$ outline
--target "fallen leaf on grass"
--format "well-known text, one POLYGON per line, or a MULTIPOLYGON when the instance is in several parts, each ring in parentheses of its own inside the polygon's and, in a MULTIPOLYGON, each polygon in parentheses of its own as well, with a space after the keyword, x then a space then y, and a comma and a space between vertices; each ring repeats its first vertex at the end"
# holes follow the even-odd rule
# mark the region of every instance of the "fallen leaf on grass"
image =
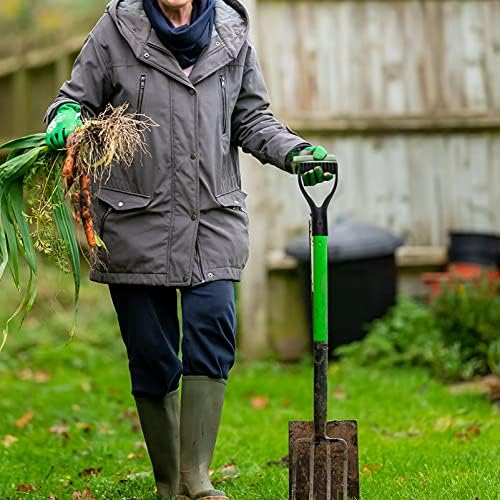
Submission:
POLYGON ((399 477, 396 481, 396 482, 398 485, 402 485, 403 483, 407 481, 407 478, 403 476, 401 477, 399 477))
POLYGON ((78 429, 86 433, 91 431, 93 427, 94 426, 90 423, 86 422, 79 422, 75 424, 77 428, 78 429))
POLYGON ((230 463, 223 466, 221 468, 214 471, 210 471, 210 475, 213 485, 218 484, 230 480, 238 478, 240 476, 240 472, 238 468, 234 463, 230 463))
POLYGON ((137 449, 140 449, 147 450, 147 446, 145 442, 143 441, 137 441, 134 443, 134 447, 137 449))
POLYGON ((266 466, 276 466, 281 467, 288 468, 289 464, 289 456, 287 455, 278 460, 272 461, 267 462, 266 466))
POLYGON ((33 411, 29 411, 26 413, 21 417, 17 420, 15 422, 15 426, 19 428, 24 428, 31 421, 33 417, 33 411))
POLYGON ((489 375, 481 379, 481 383, 488 393, 492 402, 496 403, 498 405, 500 402, 500 377, 496 375, 489 375))
POLYGON ((87 381, 85 381, 80 383, 80 387, 82 391, 87 393, 91 392, 92 388, 91 383, 87 381))
POLYGON ((10 435, 6 435, 2 440, 2 443, 4 447, 10 447, 10 446, 18 441, 18 438, 14 436, 10 435))
POLYGON ((56 424, 52 426, 49 430, 50 433, 56 434, 61 436, 65 439, 69 439, 69 428, 66 424, 62 423, 58 424, 56 424))
POLYGON ((395 432, 378 426, 373 424, 372 430, 384 436, 395 439, 396 438, 408 438, 417 437, 423 435, 423 432, 420 430, 415 428, 411 428, 407 431, 399 431, 395 432))
POLYGON ((48 500, 57 500, 57 497, 55 496, 56 495, 50 494, 48 498, 48 500))
POLYGON ((466 432, 469 437, 476 437, 480 435, 480 428, 476 425, 471 425, 467 428, 466 432))
POLYGON ((261 410, 267 408, 269 404, 269 397, 265 396, 253 396, 250 401, 253 408, 257 410, 261 410))
POLYGON ((118 422, 121 423, 128 421, 131 422, 131 428, 133 432, 139 432, 141 429, 140 423, 138 417, 136 410, 132 408, 127 408, 118 419, 118 422))
POLYGON ((138 419, 138 416, 136 410, 132 408, 127 408, 120 416, 117 421, 120 423, 127 421, 134 422, 138 419))
POLYGON ((343 389, 338 389, 333 392, 333 398, 338 401, 342 401, 346 400, 346 394, 343 389))
POLYGON ((72 407, 72 411, 75 412, 79 412, 81 409, 80 405, 76 404, 73 404, 72 407))
POLYGON ((150 477, 152 473, 148 471, 147 472, 131 473, 127 474, 126 479, 121 479, 120 482, 123 483, 130 480, 131 481, 139 479, 144 479, 150 477))
POLYGON ((79 474, 80 477, 83 477, 93 475, 98 475, 101 473, 102 469, 102 467, 98 467, 100 468, 89 468, 82 470, 79 474))
POLYGON ((451 416, 440 417, 435 423, 434 428, 437 431, 446 431, 451 428, 454 424, 455 423, 455 419, 451 416))
POLYGON ((37 383, 41 384, 46 382, 50 380, 52 376, 49 372, 42 371, 34 372, 31 369, 27 368, 16 373, 17 378, 21 380, 33 380, 37 383))
POLYGON ((96 500, 92 492, 89 488, 86 488, 82 491, 74 491, 72 495, 72 500, 96 500))
POLYGON ((423 435, 423 432, 419 429, 415 428, 411 428, 405 433, 407 437, 418 437, 423 435))
POLYGON ((381 470, 382 466, 381 464, 369 464, 371 465, 367 465, 363 466, 362 471, 368 474, 371 474, 380 470, 381 470))
POLYGON ((24 369, 16 373, 17 378, 18 378, 22 380, 31 380, 33 377, 33 373, 31 369, 27 368, 28 369, 24 369))
POLYGON ((28 493, 29 492, 33 492, 37 491, 36 487, 31 484, 25 483, 27 484, 21 484, 17 485, 16 490, 16 491, 28 493))
POLYGON ((478 426, 474 425, 469 425, 465 431, 463 432, 457 432, 455 435, 455 439, 460 440, 470 440, 475 437, 478 437, 480 434, 480 429, 478 426))
POLYGON ((51 378, 51 374, 47 372, 39 371, 41 372, 36 372, 34 375, 34 381, 39 384, 45 383, 49 381, 51 378))
POLYGON ((146 455, 142 452, 138 452, 136 453, 130 453, 127 455, 127 459, 130 460, 137 458, 142 458, 146 455))
POLYGON ((98 433, 108 435, 115 434, 115 431, 113 430, 108 422, 101 422, 98 427, 98 433))

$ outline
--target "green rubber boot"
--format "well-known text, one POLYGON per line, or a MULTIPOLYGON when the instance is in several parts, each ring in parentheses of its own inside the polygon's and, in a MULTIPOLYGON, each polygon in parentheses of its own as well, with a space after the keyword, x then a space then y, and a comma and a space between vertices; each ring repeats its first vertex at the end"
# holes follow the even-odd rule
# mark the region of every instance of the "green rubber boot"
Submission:
POLYGON ((179 494, 179 499, 200 500, 229 500, 224 492, 215 489, 209 477, 209 469, 212 459, 217 437, 224 400, 226 385, 225 380, 217 380, 199 376, 184 376, 183 381, 181 411, 181 460, 179 494))
POLYGON ((142 429, 152 466, 158 494, 162 500, 168 500, 175 499, 179 482, 180 446, 179 424, 180 418, 179 390, 168 394, 163 398, 135 398, 142 429))

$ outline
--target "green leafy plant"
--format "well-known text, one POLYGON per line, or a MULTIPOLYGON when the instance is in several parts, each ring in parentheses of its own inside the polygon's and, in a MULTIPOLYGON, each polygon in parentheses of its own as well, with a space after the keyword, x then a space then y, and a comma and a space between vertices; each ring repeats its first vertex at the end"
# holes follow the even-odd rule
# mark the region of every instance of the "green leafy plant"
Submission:
POLYGON ((440 331, 445 345, 455 347, 458 351, 463 364, 476 374, 500 373, 500 287, 485 280, 481 280, 476 283, 458 283, 451 287, 447 288, 444 292, 431 306, 437 327, 440 331))
POLYGON ((8 320, 4 329, 0 350, 4 347, 12 321, 19 317, 21 325, 36 299, 37 251, 49 257, 64 271, 72 274, 74 282, 74 318, 70 337, 75 333, 80 289, 80 254, 76 231, 71 218, 68 200, 72 200, 76 220, 82 223, 90 250, 90 261, 95 263, 97 253, 94 249, 105 246, 93 229, 90 181, 105 182, 109 176, 110 169, 117 163, 122 167, 129 167, 138 148, 144 150, 144 134, 154 123, 149 119, 126 113, 127 105, 116 108, 108 107, 100 117, 85 121, 68 139, 68 150, 56 151, 48 148, 43 133, 16 139, 0 146, 0 150, 10 150, 6 161, 0 165, 0 280, 9 267, 15 285, 20 292, 23 288, 21 272, 24 263, 29 274, 20 305, 8 320))
POLYGON ((495 288, 488 284, 462 284, 448 288, 433 304, 425 305, 404 298, 383 318, 370 325, 368 335, 362 341, 337 348, 338 354, 361 365, 375 365, 380 367, 399 366, 417 366, 429 369, 436 377, 448 381, 466 379, 490 373, 500 373, 500 299, 495 288))
MULTIPOLYGON (((25 262, 28 268, 29 276, 20 305, 9 319, 3 332, 3 339, 0 349, 4 346, 11 322, 20 315, 22 323, 32 306, 36 297, 37 256, 29 223, 25 211, 24 192, 29 192, 29 197, 37 197, 43 203, 49 204, 53 207, 59 204, 60 208, 53 214, 54 226, 59 229, 72 222, 62 194, 62 190, 56 177, 59 173, 65 156, 63 152, 51 152, 45 144, 45 134, 37 134, 5 143, 0 149, 9 149, 10 153, 5 163, 0 166, 0 280, 8 266, 17 289, 21 291, 21 262, 25 262), (41 175, 46 177, 45 189, 40 192, 33 181, 41 175)), ((72 264, 72 269, 75 280, 75 310, 77 309, 80 281, 80 265, 78 247, 76 244, 76 254, 70 255, 65 252, 72 264)), ((75 248, 76 241, 74 232, 67 232, 57 234, 69 249, 75 248)))

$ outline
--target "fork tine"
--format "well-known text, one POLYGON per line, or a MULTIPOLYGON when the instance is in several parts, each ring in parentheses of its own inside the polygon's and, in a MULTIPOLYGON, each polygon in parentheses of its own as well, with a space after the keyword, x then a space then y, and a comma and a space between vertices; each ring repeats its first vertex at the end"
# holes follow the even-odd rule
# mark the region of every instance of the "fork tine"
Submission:
POLYGON ((332 482, 331 455, 331 445, 327 445, 327 462, 326 466, 327 468, 327 499, 331 499, 332 495, 332 482))
POLYGON ((309 500, 314 500, 314 483, 315 461, 315 445, 314 440, 311 440, 309 458, 309 465, 310 469, 309 480, 309 500))

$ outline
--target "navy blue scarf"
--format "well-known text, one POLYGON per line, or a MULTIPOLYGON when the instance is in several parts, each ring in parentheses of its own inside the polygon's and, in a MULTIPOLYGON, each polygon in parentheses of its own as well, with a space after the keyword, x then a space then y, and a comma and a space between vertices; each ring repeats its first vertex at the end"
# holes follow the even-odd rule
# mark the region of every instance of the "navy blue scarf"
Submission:
POLYGON ((144 0, 144 8, 153 28, 161 41, 173 54, 183 69, 191 66, 195 64, 203 50, 209 45, 212 35, 215 17, 215 6, 216 0, 193 0, 193 7, 192 20, 190 25, 183 25, 175 28, 169 20, 165 17, 158 4, 158 0, 144 0))

